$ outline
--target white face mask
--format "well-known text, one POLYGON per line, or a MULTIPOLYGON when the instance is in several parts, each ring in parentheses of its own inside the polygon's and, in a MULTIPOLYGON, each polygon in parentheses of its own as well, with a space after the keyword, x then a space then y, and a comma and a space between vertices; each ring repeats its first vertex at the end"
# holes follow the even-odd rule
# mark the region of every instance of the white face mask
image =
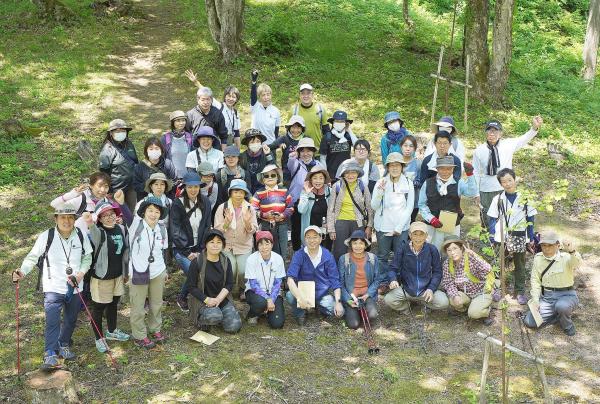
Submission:
POLYGON ((393 132, 398 132, 400 129, 400 123, 397 121, 395 121, 389 124, 388 125, 388 129, 393 132))
POLYGON ((120 131, 116 132, 113 132, 112 135, 113 139, 118 142, 121 142, 125 140, 127 136, 127 132, 125 131, 120 131))
POLYGON ((150 160, 154 160, 159 159, 162 153, 161 154, 161 150, 148 150, 148 152, 147 153, 150 160))
POLYGON ((340 132, 344 131, 346 124, 344 123, 338 122, 334 122, 333 124, 333 128, 338 132, 340 132))
POLYGON ((258 143, 250 143, 248 147, 251 152, 255 153, 259 151, 262 147, 262 144, 258 143))

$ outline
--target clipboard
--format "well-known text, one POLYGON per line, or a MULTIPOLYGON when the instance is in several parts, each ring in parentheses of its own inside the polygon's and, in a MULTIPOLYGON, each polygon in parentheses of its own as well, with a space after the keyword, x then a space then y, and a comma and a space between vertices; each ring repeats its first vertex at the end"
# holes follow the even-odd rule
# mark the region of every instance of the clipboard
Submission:
POLYGON ((439 219, 443 226, 436 230, 449 234, 454 234, 456 226, 456 222, 458 218, 458 214, 457 213, 444 210, 440 211, 439 219))
POLYGON ((206 345, 211 345, 215 342, 221 338, 203 331, 199 331, 194 334, 194 335, 189 338, 195 341, 202 343, 206 345))
POLYGON ((539 327, 542 325, 543 321, 542 317, 539 311, 539 307, 536 308, 531 302, 528 302, 528 306, 537 327, 539 327))
POLYGON ((315 308, 315 282, 313 281, 299 281, 298 284, 298 288, 305 299, 306 298, 310 303, 310 307, 315 308))

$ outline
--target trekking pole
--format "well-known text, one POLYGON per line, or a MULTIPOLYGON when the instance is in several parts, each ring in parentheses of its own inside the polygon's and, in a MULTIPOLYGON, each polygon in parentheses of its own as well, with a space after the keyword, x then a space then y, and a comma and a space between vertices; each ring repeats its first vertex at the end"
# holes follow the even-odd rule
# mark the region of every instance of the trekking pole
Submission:
POLYGON ((88 318, 93 326, 100 336, 101 339, 107 350, 107 353, 112 363, 114 369, 117 370, 117 365, 115 360, 111 353, 111 351, 102 332, 101 331, 94 320, 85 301, 81 295, 81 291, 80 291, 75 275, 70 275, 69 277, 74 286, 76 292, 87 314, 88 318))
POLYGON ((363 325, 365 332, 365 336, 367 340, 368 352, 370 355, 379 353, 379 348, 374 340, 370 323, 366 310, 363 304, 361 304, 358 309, 362 319, 363 325))
POLYGON ((21 368, 20 353, 20 323, 19 300, 19 293, 20 285, 19 280, 12 280, 15 285, 15 292, 16 306, 15 310, 16 314, 16 348, 17 360, 16 364, 17 368, 17 377, 20 381, 21 368))

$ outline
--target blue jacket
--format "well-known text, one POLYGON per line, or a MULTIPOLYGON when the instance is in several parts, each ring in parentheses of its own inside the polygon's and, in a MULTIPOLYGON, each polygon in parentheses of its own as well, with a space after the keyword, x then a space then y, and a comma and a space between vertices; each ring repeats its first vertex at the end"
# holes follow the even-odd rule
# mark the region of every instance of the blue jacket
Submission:
POLYGON ((315 269, 310 258, 303 248, 295 252, 293 256, 287 272, 287 276, 292 278, 297 283, 300 281, 315 281, 315 300, 318 302, 321 298, 327 294, 330 289, 333 290, 341 288, 338 269, 333 256, 327 249, 321 247, 322 253, 321 261, 315 269))
MULTIPOLYGON (((347 253, 341 256, 338 261, 338 267, 340 279, 342 285, 341 292, 342 301, 346 302, 352 299, 351 294, 354 288, 356 272, 356 266, 347 253)), ((372 298, 376 300, 378 296, 378 288, 380 284, 385 278, 385 273, 381 273, 378 258, 372 253, 367 253, 367 259, 365 265, 365 271, 368 284, 368 295, 372 298)))
POLYGON ((439 287, 442 277, 442 271, 440 255, 436 247, 431 244, 426 242, 418 255, 415 255, 410 247, 409 243, 404 241, 396 251, 388 273, 389 281, 398 281, 402 286, 405 292, 411 296, 416 297, 421 295, 426 289, 430 289, 435 292, 439 287))
POLYGON ((402 133, 402 136, 397 143, 392 143, 388 136, 389 131, 383 134, 381 137, 380 145, 382 162, 385 164, 388 155, 393 152, 397 152, 402 153, 400 144, 403 138, 412 133, 403 127, 400 128, 400 133, 402 133))

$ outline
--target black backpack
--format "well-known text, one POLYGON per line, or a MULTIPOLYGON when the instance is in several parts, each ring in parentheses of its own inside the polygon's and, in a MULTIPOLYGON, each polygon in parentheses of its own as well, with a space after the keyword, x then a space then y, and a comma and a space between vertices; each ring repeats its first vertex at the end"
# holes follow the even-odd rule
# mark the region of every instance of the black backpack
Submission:
MULTIPOLYGON (((48 231, 48 235, 45 249, 44 253, 40 256, 36 265, 38 269, 38 277, 37 281, 36 290, 38 291, 40 290, 44 261, 46 261, 47 267, 50 268, 49 260, 48 259, 48 255, 49 249, 53 241, 55 233, 56 228, 50 228, 48 231)), ((83 238, 84 236, 81 230, 77 227, 75 227, 82 249, 83 249, 84 240, 83 238)))

